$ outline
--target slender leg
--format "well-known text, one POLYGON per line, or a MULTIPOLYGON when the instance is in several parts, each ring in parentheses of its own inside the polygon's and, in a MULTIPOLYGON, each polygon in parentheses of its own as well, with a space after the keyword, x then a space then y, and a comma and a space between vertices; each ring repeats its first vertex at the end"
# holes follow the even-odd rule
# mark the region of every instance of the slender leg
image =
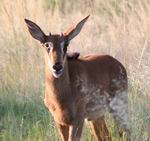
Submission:
POLYGON ((130 138, 130 131, 128 125, 129 127, 128 123, 129 125, 128 114, 128 100, 127 93, 124 92, 119 94, 110 102, 109 106, 110 110, 110 112, 113 116, 119 130, 119 134, 122 139, 123 133, 124 131, 125 133, 125 137, 127 141, 128 141, 132 140, 130 138))
POLYGON ((82 119, 79 120, 74 122, 74 124, 69 127, 69 140, 67 141, 80 141, 81 136, 84 122, 84 120, 82 119))
POLYGON ((69 126, 63 126, 59 124, 57 124, 57 127, 61 136, 62 140, 63 141, 68 141, 69 135, 69 126))
POLYGON ((105 122, 104 117, 102 117, 98 119, 93 121, 90 121, 90 124, 93 132, 98 141, 111 141, 111 136, 108 130, 105 122))

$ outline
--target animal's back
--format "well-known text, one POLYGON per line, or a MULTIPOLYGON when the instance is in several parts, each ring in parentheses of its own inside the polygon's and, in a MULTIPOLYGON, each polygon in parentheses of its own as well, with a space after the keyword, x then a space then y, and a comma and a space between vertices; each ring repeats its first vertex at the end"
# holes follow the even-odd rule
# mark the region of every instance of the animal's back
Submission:
MULTIPOLYGON (((80 81, 84 83, 84 85, 89 85, 97 87, 101 87, 106 90, 110 90, 117 89, 126 89, 127 87, 127 76, 126 71, 124 67, 119 61, 112 57, 108 55, 88 55, 90 56, 80 57, 77 59, 68 61, 69 65, 69 72, 71 81, 74 83, 79 83, 80 81)), ((75 84, 77 85, 79 84, 75 84)))

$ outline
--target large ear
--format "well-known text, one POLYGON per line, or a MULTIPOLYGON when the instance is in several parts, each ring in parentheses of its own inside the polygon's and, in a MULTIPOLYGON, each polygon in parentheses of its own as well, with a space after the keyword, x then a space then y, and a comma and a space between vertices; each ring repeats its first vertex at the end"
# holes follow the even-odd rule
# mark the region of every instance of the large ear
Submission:
POLYGON ((64 33, 65 37, 66 35, 68 40, 69 41, 79 34, 83 26, 89 17, 91 15, 89 15, 82 20, 74 27, 69 29, 68 31, 64 33))
POLYGON ((28 29, 32 37, 38 40, 42 43, 46 42, 45 41, 46 36, 39 26, 33 22, 27 19, 25 19, 25 21, 28 27, 28 29))

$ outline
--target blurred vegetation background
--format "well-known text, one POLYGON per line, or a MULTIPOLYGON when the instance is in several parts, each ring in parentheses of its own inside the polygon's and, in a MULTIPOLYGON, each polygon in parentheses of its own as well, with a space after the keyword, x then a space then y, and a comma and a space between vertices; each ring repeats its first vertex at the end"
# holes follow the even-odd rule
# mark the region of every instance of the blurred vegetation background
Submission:
MULTIPOLYGON (((97 53, 95 54, 110 54, 122 62, 127 69, 129 80, 129 101, 130 123, 132 131, 132 141, 150 141, 150 0, 94 0, 38 0, 1 0, 0 3, 0 140, 5 141, 58 141, 59 137, 53 120, 50 114, 43 104, 44 90, 44 57, 42 49, 38 43, 29 35, 27 28, 24 22, 24 18, 27 18, 35 22, 48 34, 49 32, 56 33, 60 33, 76 23, 89 14, 91 15, 79 36, 72 41, 69 47, 69 51, 77 51, 81 52, 81 55, 97 53)), ((117 141, 114 122, 109 114, 107 116, 108 121, 108 125, 113 136, 113 141, 117 141)), ((85 128, 83 134, 82 141, 92 141, 94 138, 89 128, 85 128)))

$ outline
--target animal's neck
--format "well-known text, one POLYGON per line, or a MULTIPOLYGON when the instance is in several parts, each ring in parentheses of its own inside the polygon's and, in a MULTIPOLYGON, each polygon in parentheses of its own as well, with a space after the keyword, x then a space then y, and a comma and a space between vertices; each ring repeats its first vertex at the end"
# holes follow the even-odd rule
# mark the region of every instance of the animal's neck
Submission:
POLYGON ((58 96, 61 96, 69 94, 70 90, 70 80, 69 75, 68 64, 67 59, 64 67, 64 71, 62 75, 58 78, 55 78, 51 72, 50 68, 49 68, 47 63, 46 65, 46 86, 51 92, 51 94, 54 94, 58 96))

